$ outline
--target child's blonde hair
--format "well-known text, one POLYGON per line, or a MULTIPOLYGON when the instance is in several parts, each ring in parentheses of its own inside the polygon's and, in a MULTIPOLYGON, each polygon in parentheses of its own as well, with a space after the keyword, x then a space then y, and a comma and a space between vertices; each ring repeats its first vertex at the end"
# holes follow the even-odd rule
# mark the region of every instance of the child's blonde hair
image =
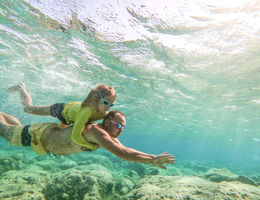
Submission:
POLYGON ((115 97, 116 97, 116 93, 114 89, 114 88, 104 84, 98 84, 96 88, 92 89, 88 95, 85 99, 81 104, 82 109, 83 108, 87 106, 88 106, 93 103, 97 103, 100 99, 99 95, 98 94, 99 91, 101 95, 105 98, 106 96, 110 96, 111 95, 115 97))

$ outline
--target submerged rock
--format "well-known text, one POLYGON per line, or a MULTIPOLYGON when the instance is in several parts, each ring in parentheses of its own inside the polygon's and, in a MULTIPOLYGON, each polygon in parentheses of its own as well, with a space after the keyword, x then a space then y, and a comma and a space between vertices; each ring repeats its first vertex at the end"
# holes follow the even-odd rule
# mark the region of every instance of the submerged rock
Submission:
POLYGON ((5 173, 1 176, 0 181, 0 199, 10 199, 15 200, 26 199, 45 200, 45 196, 42 191, 46 186, 46 185, 49 180, 49 176, 47 172, 39 171, 27 171, 29 170, 19 171, 13 170, 5 173))
POLYGON ((154 167, 147 167, 146 171, 145 172, 146 175, 159 175, 160 172, 158 168, 154 167))
POLYGON ((240 176, 235 174, 231 172, 227 169, 220 169, 214 168, 212 169, 211 169, 207 172, 204 175, 204 177, 211 181, 217 182, 228 181, 239 181, 239 182, 252 185, 257 186, 257 182, 252 179, 246 176, 240 175, 240 176))
POLYGON ((85 166, 93 164, 103 165, 105 167, 110 170, 113 170, 114 168, 114 163, 107 157, 103 155, 101 155, 95 152, 81 152, 81 153, 69 156, 67 157, 69 158, 77 163, 77 165, 85 166))
POLYGON ((0 158, 0 175, 5 172, 9 171, 10 170, 17 170, 22 169, 23 165, 22 158, 23 160, 23 155, 21 154, 18 154, 9 156, 5 155, 1 155, 0 158))
POLYGON ((258 186, 260 186, 260 176, 252 176, 251 179, 255 181, 258 186))
POLYGON ((129 162, 128 164, 127 162, 125 167, 128 169, 130 169, 136 171, 139 176, 140 177, 144 177, 146 173, 146 169, 147 169, 145 165, 142 164, 129 162))
POLYGON ((134 186, 134 183, 130 180, 126 178, 120 178, 122 179, 118 179, 116 182, 115 189, 116 193, 121 194, 119 195, 124 195, 128 193, 134 186))
POLYGON ((113 182, 113 178, 109 171, 99 171, 98 168, 95 170, 79 170, 73 169, 54 174, 52 177, 52 181, 49 182, 44 192, 46 196, 46 199, 54 200, 71 199, 91 199, 102 200, 103 197, 108 195, 113 192, 114 183, 113 182))
POLYGON ((220 168, 213 168, 209 170, 204 174, 204 177, 211 181, 217 182, 228 181, 233 181, 234 179, 238 178, 238 175, 234 174, 227 169, 223 168, 219 169, 220 168))
POLYGON ((238 182, 225 182, 217 183, 202 179, 202 178, 191 176, 193 177, 183 176, 160 176, 148 176, 140 181, 134 188, 131 192, 121 198, 123 200, 131 200, 136 199, 140 200, 155 199, 181 199, 185 200, 192 199, 197 200, 220 199, 232 200, 247 199, 260 199, 260 188, 251 185, 245 184, 238 182))
POLYGON ((37 156, 31 157, 20 155, 0 157, 0 161, 3 164, 2 169, 4 169, 0 178, 0 199, 19 199, 59 200, 101 200, 105 199, 118 200, 147 200, 172 199, 193 200, 224 199, 228 200, 253 199, 260 199, 260 186, 256 187, 260 182, 259 176, 254 176, 250 177, 237 175, 224 168, 214 168, 209 170, 200 177, 204 168, 195 169, 201 173, 194 176, 190 175, 182 176, 185 171, 193 175, 192 168, 185 169, 179 168, 175 165, 168 168, 168 170, 161 170, 152 166, 133 163, 123 162, 112 163, 106 156, 93 154, 81 154, 77 157, 70 156, 62 157, 47 157, 37 156), (23 162, 28 159, 28 162, 23 162))
POLYGON ((235 180, 240 182, 248 184, 257 186, 257 183, 253 180, 248 177, 244 176, 238 176, 235 180))

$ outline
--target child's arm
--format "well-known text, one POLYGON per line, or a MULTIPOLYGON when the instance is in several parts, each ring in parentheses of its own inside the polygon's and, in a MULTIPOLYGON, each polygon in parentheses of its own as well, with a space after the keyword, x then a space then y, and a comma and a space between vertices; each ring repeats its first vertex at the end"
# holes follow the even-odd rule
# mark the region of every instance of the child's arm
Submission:
POLYGON ((88 107, 81 110, 76 117, 76 119, 73 125, 72 135, 71 138, 74 143, 78 144, 91 149, 93 148, 85 139, 82 134, 83 131, 85 127, 85 125, 88 121, 92 113, 90 107, 89 109, 88 107))

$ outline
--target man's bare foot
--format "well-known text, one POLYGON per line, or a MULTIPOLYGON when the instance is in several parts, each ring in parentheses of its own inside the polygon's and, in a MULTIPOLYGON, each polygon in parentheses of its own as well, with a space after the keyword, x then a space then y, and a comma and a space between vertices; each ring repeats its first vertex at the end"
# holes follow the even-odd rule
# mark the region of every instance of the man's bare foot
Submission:
POLYGON ((25 84, 23 83, 19 83, 19 84, 12 86, 9 88, 8 89, 9 92, 12 93, 18 91, 20 89, 25 87, 25 84))

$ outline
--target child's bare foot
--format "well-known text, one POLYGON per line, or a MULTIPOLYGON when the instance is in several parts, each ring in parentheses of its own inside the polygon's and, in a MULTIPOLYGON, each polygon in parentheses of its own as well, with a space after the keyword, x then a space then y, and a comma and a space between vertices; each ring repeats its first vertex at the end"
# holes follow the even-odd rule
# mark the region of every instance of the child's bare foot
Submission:
POLYGON ((9 88, 8 89, 8 90, 10 93, 18 91, 20 89, 25 87, 25 84, 23 83, 19 83, 19 84, 12 86, 9 88))

